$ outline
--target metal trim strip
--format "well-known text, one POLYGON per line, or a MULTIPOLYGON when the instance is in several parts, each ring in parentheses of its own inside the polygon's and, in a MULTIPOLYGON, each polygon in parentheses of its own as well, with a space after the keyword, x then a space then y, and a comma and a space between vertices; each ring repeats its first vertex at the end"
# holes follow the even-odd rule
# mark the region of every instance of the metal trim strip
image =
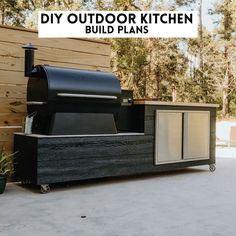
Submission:
POLYGON ((116 100, 117 98, 117 96, 106 95, 90 94, 80 94, 64 93, 57 93, 57 96, 60 97, 64 97, 79 98, 90 98, 103 99, 116 100))

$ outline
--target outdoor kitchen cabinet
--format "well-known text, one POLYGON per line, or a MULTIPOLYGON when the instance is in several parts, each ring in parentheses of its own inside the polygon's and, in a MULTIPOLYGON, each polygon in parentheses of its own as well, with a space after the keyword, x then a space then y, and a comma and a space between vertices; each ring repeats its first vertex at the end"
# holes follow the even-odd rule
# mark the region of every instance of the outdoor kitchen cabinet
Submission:
POLYGON ((118 78, 112 73, 65 68, 46 65, 34 65, 34 53, 36 49, 31 43, 23 46, 25 50, 25 77, 29 77, 27 87, 27 117, 34 122, 26 122, 26 133, 14 133, 14 142, 15 159, 14 164, 14 180, 41 186, 41 192, 45 193, 50 191, 49 184, 119 176, 138 175, 173 170, 186 167, 202 165, 209 165, 211 171, 215 171, 215 142, 216 110, 218 106, 214 104, 178 103, 143 100, 133 100, 133 92, 122 90, 118 78))
POLYGON ((210 133, 210 111, 184 111, 156 110, 155 125, 155 164, 157 165, 165 163, 178 162, 192 160, 209 159, 210 133))
POLYGON ((135 175, 168 171, 193 166, 208 165, 211 171, 215 171, 215 145, 216 137, 215 133, 216 119, 216 111, 217 105, 211 104, 181 103, 172 103, 152 101, 135 101, 130 109, 132 112, 130 119, 133 125, 125 132, 118 132, 117 134, 77 135, 50 135, 15 133, 14 138, 14 150, 19 152, 16 154, 15 179, 24 182, 29 182, 43 187, 43 192, 48 192, 48 184, 108 177, 135 175))

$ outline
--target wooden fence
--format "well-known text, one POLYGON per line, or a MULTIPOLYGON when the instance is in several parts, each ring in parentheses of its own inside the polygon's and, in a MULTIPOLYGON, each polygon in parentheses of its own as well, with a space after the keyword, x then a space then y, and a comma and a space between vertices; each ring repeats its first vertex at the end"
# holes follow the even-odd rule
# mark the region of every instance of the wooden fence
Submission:
POLYGON ((39 39, 36 31, 12 27, 8 27, 0 25, 0 145, 5 147, 6 151, 11 152, 13 147, 13 133, 21 130, 22 123, 26 113, 26 92, 27 78, 24 77, 24 51, 21 46, 30 42, 35 45, 38 49, 35 56, 35 64, 46 64, 65 67, 103 71, 110 71, 110 44, 106 42, 97 40, 77 39, 39 39))

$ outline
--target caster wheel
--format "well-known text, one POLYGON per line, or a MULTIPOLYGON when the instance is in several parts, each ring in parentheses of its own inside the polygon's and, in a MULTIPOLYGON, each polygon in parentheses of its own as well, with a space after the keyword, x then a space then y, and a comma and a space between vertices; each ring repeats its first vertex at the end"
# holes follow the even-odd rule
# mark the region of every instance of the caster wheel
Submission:
POLYGON ((40 192, 43 194, 51 192, 50 191, 50 187, 47 183, 46 185, 41 185, 40 188, 40 192))
POLYGON ((209 169, 212 173, 213 172, 217 169, 216 168, 215 164, 211 164, 210 166, 209 164, 209 169))

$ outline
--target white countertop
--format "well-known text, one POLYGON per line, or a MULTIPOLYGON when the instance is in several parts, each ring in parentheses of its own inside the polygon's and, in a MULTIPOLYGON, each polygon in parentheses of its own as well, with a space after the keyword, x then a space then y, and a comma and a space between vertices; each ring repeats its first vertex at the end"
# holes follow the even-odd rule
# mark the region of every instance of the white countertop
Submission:
POLYGON ((114 134, 93 134, 77 135, 50 135, 34 134, 27 134, 20 132, 15 132, 14 134, 26 136, 40 138, 59 138, 72 137, 70 138, 77 137, 98 137, 115 136, 129 136, 140 135, 144 135, 144 133, 127 132, 114 134))
POLYGON ((166 106, 183 106, 200 107, 216 107, 216 108, 220 106, 218 104, 202 103, 192 103, 176 102, 171 102, 155 101, 134 101, 134 104, 137 105, 157 105, 161 106, 159 105, 166 106))

